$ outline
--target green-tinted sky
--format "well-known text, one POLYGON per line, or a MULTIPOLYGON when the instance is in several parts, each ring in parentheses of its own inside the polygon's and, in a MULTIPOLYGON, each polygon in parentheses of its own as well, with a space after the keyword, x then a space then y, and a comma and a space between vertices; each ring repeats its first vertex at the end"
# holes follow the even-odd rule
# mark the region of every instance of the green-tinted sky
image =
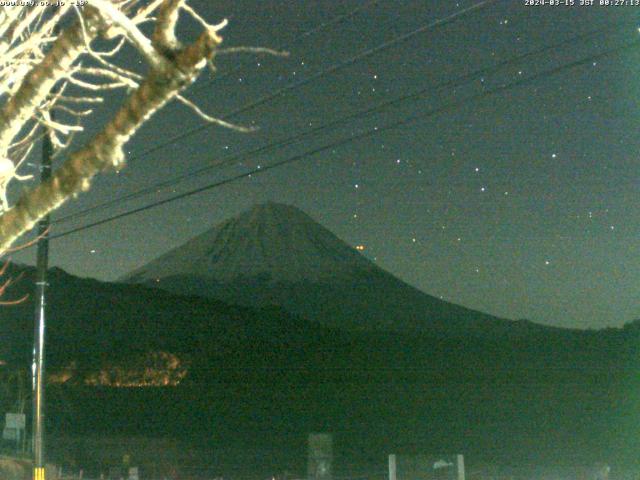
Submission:
MULTIPOLYGON (((640 207, 638 203, 640 134, 640 46, 552 74, 477 101, 463 99, 637 40, 639 6, 526 6, 524 0, 491 2, 444 26, 431 29, 281 95, 234 118, 236 122, 260 126, 258 133, 240 134, 214 126, 146 156, 135 158, 147 149, 202 123, 183 106, 172 104, 155 117, 130 144, 131 162, 119 175, 102 176, 91 191, 54 214, 55 219, 242 152, 411 92, 428 89, 426 94, 365 118, 359 118, 260 156, 254 156, 139 199, 56 227, 54 234, 141 205, 245 171, 249 166, 266 165, 362 131, 461 100, 462 106, 308 157, 304 160, 173 203, 52 241, 51 262, 77 275, 112 280, 256 202, 275 200, 297 205, 353 245, 365 245, 364 254, 394 274, 426 292, 469 307, 510 318, 522 318, 562 326, 589 327, 617 326, 640 316, 640 207), (592 32, 498 70, 490 68, 510 58, 592 32), (438 89, 428 88, 485 67, 490 70, 463 85, 438 89)), ((220 80, 200 80, 188 95, 207 111, 220 116, 413 30, 472 6, 476 1, 260 0, 194 1, 190 3, 209 20, 231 19, 224 33, 226 45, 287 46, 290 58, 227 56, 218 61, 220 80), (313 33, 317 27, 359 7, 364 8, 343 21, 313 33)), ((32 249, 13 258, 24 261, 35 256, 32 249)), ((104 115, 118 104, 115 98, 106 107, 104 115)))

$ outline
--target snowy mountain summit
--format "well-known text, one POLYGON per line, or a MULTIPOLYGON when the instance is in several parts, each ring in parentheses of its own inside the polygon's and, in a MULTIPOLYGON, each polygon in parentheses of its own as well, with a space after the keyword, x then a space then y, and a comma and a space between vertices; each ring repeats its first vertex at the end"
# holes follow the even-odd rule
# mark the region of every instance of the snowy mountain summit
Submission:
POLYGON ((483 335, 519 333, 540 327, 498 318, 438 299, 411 286, 379 267, 296 207, 270 202, 255 207, 216 226, 136 270, 122 280, 128 283, 141 283, 179 294, 211 298, 234 304, 252 307, 278 306, 296 315, 328 326, 348 329, 428 333, 442 335, 466 335, 472 332, 483 335))
POLYGON ((275 282, 329 282, 367 272, 376 267, 354 249, 296 207, 274 202, 268 202, 255 207, 214 227, 130 274, 124 279, 129 282, 142 283, 170 277, 193 276, 225 283, 236 281, 241 278, 261 278, 275 282))

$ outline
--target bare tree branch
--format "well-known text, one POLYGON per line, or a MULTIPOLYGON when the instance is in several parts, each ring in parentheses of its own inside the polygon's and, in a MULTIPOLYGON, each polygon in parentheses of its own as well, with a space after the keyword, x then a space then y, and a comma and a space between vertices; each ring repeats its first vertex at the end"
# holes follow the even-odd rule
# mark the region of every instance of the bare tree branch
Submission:
MULTIPOLYGON (((222 40, 217 34, 228 22, 210 25, 183 0, 92 0, 85 8, 70 7, 70 1, 52 13, 42 8, 0 10, 0 99, 5 100, 0 105, 0 256, 11 250, 12 242, 35 226, 36 222, 69 199, 88 189, 95 174, 112 168, 119 169, 125 162, 124 146, 140 127, 170 100, 177 99, 204 120, 243 132, 256 130, 232 124, 208 114, 181 93, 207 65, 214 71, 213 61, 215 54, 244 52, 285 55, 269 49, 239 47, 228 50, 217 50, 222 40), (75 134, 83 130, 82 123, 103 100, 103 92, 121 88, 126 96, 123 106, 92 140, 68 156, 50 179, 26 191, 12 207, 8 204, 7 187, 12 180, 28 180, 32 176, 18 174, 17 170, 27 157, 34 142, 45 134, 52 140, 55 158, 71 146, 75 134), (175 30, 181 11, 191 17, 205 29, 194 43, 185 47, 177 39, 175 30), (144 75, 116 64, 125 42, 132 45, 149 64, 149 70, 144 75), (58 28, 66 12, 75 12, 78 20, 60 33, 58 28), (153 33, 148 38, 139 26, 150 21, 155 22, 153 33), (97 35, 111 44, 99 51, 94 46, 97 35)), ((0 294, 8 285, 0 285, 0 294)))
POLYGON ((156 22, 156 26, 152 38, 152 42, 159 51, 166 52, 171 52, 179 48, 179 43, 175 35, 175 27, 178 20, 179 10, 184 4, 184 0, 168 0, 160 6, 156 22))
MULTIPOLYGON (((124 161, 123 147, 140 126, 165 104, 196 79, 198 74, 212 56, 221 39, 216 33, 220 26, 207 29, 193 44, 178 52, 174 58, 151 70, 148 75, 115 116, 88 145, 71 155, 53 175, 49 181, 42 183, 24 195, 15 206, 0 216, 0 255, 22 234, 32 228, 38 220, 59 206, 70 197, 88 189, 92 179, 98 172, 114 167, 119 167, 124 161)), ((82 31, 77 25, 74 40, 81 41, 82 31)))
MULTIPOLYGON (((84 51, 84 40, 81 26, 77 23, 66 30, 56 41, 49 52, 38 66, 32 69, 22 82, 18 90, 7 102, 0 111, 0 157, 6 157, 8 148, 13 139, 39 106, 46 99, 54 85, 59 79, 64 77, 74 62, 84 51)), ((86 34, 94 36, 97 34, 98 18, 94 15, 87 13, 89 28, 86 34)))

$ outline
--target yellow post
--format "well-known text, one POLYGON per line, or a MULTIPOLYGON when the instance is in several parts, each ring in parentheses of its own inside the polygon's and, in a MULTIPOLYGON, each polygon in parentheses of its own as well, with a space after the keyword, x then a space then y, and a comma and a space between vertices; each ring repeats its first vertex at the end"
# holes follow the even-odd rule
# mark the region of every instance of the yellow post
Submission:
POLYGON ((35 467, 34 470, 33 480, 45 480, 45 468, 43 467, 35 467))

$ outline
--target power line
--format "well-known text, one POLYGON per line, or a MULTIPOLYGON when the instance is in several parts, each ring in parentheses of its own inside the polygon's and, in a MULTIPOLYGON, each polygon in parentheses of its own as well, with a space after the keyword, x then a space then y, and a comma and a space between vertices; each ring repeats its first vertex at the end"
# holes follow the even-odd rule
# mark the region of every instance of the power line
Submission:
MULTIPOLYGON (((349 19, 364 10, 371 8, 379 3, 379 0, 372 0, 371 2, 359 6, 347 13, 342 15, 339 15, 326 22, 321 23, 315 27, 302 33, 295 39, 279 46, 275 49, 282 51, 286 51, 290 49, 293 44, 298 42, 323 30, 341 23, 349 19)), ((203 89, 217 81, 226 78, 240 70, 243 66, 238 66, 226 72, 209 80, 205 83, 194 88, 193 91, 198 91, 203 89)))
POLYGON ((570 70, 602 58, 619 54, 634 47, 640 46, 640 41, 635 41, 568 63, 539 73, 495 88, 437 108, 392 122, 380 127, 371 129, 288 158, 284 160, 234 176, 140 207, 51 236, 51 239, 59 238, 144 211, 232 183, 238 180, 265 172, 289 164, 294 163, 327 150, 369 137, 384 131, 391 130, 414 122, 418 120, 431 117, 489 97, 535 81, 546 77, 550 77, 565 71, 570 70))
MULTIPOLYGON (((301 87, 313 81, 341 70, 375 54, 399 44, 429 30, 447 25, 456 21, 474 11, 488 6, 501 0, 482 0, 470 6, 441 19, 429 23, 402 35, 371 48, 365 50, 341 62, 297 82, 294 82, 243 106, 219 118, 223 120, 228 120, 240 114, 258 107, 287 92, 301 87)), ((215 125, 211 123, 207 123, 176 135, 163 142, 152 147, 132 157, 132 160, 139 159, 215 125)))
MULTIPOLYGON (((613 24, 565 39, 499 62, 491 66, 481 68, 470 73, 465 74, 431 87, 427 87, 378 104, 364 110, 353 113, 324 124, 252 150, 239 153, 206 166, 122 196, 94 206, 76 213, 70 214, 53 222, 55 224, 65 223, 87 215, 98 210, 152 193, 190 178, 196 177, 210 171, 237 161, 248 159, 275 149, 291 145, 300 139, 329 129, 345 123, 349 120, 366 116, 370 114, 422 96, 432 91, 448 87, 458 87, 474 81, 479 77, 493 73, 511 65, 519 63, 526 59, 599 34, 620 26, 620 24, 613 24)), ((636 22, 621 22, 631 24, 636 22)))

